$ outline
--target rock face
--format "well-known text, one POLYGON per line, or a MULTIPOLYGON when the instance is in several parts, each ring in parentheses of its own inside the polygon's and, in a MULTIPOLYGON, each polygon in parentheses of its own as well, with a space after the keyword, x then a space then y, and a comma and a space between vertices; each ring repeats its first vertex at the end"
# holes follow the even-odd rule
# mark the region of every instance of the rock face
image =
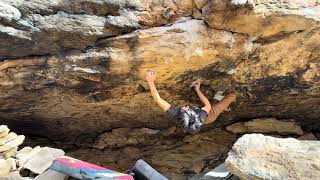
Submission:
POLYGON ((235 32, 249 34, 261 38, 276 36, 280 34, 285 34, 298 31, 302 31, 318 25, 316 21, 320 21, 320 6, 318 0, 296 1, 298 0, 290 1, 283 1, 271 0, 267 1, 261 0, 233 0, 229 1, 219 0, 212 0, 203 9, 204 13, 203 13, 205 21, 212 27, 218 29, 226 29, 235 32))
POLYGON ((241 133, 241 134, 257 132, 264 133, 271 133, 284 135, 289 134, 303 135, 303 131, 301 128, 298 124, 296 124, 294 120, 280 120, 282 121, 272 118, 266 118, 264 119, 256 119, 246 122, 241 122, 230 125, 226 127, 227 130, 233 133, 241 133))
POLYGON ((34 0, 30 1, 24 0, 3 0, 0 4, 0 19, 2 23, 0 27, 1 38, 0 51, 0 57, 18 57, 32 55, 44 55, 71 49, 84 49, 88 47, 93 46, 98 39, 118 35, 132 31, 145 26, 147 27, 164 24, 177 17, 191 14, 192 10, 192 0, 183 1, 176 3, 172 0, 168 1, 162 1, 153 0, 149 1, 141 0, 136 0, 132 1, 126 0, 119 1, 109 0, 76 0, 68 1, 52 0, 44 2, 40 0, 34 0), (13 42, 9 48, 6 42, 13 42))
MULTIPOLYGON (((224 113, 213 126, 223 126, 247 119, 266 117, 281 119, 295 119, 303 129, 310 131, 319 131, 320 88, 320 63, 319 2, 314 0, 298 1, 278 1, 252 0, 248 1, 228 0, 169 0, 165 1, 155 0, 73 0, 69 1, 53 0, 46 1, 34 0, 1 0, 0 5, 0 113, 1 123, 9 125, 17 132, 33 136, 46 137, 53 141, 62 141, 84 147, 104 149, 108 147, 112 148, 138 147, 153 143, 154 139, 145 131, 139 131, 143 128, 162 130, 175 126, 156 105, 150 96, 143 74, 148 69, 153 69, 158 72, 157 83, 161 96, 175 106, 201 103, 189 85, 197 77, 203 78, 203 91, 214 104, 221 93, 229 89, 235 89, 238 94, 238 100, 233 106, 231 112, 224 113), (134 139, 129 143, 120 143, 137 130, 140 137, 146 137, 147 143, 134 139), (134 132, 123 131, 123 135, 115 134, 116 130, 125 128, 134 132), (112 134, 110 143, 107 135, 112 134), (121 144, 120 147, 111 144, 121 144)), ((214 134, 212 127, 203 130, 207 135, 214 134)), ((154 136, 165 139, 170 138, 161 133, 154 136)), ((197 148, 191 145, 190 149, 197 148)))
POLYGON ((145 128, 139 129, 134 129, 134 130, 127 128, 120 128, 118 129, 113 129, 111 133, 105 133, 100 135, 97 139, 94 145, 95 148, 102 149, 108 148, 123 147, 133 145, 144 145, 150 143, 155 143, 156 140, 157 142, 157 136, 159 136, 160 131, 158 130, 153 130, 145 128))
MULTIPOLYGON (((106 27, 100 29, 93 24, 95 21, 84 17, 106 18, 100 16, 103 10, 111 1, 83 1, 84 4, 91 2, 93 6, 60 4, 55 1, 49 1, 41 6, 31 6, 29 1, 7 1, 1 3, 13 8, 4 8, 2 22, 8 28, 21 27, 12 25, 12 18, 18 23, 21 19, 33 17, 33 26, 51 29, 39 30, 48 40, 41 39, 41 34, 27 41, 37 46, 20 42, 21 38, 12 36, 12 32, 3 32, 2 44, 9 35, 13 44, 0 49, 5 60, 0 63, 0 92, 1 120, 17 130, 29 134, 43 135, 55 139, 76 140, 93 138, 116 127, 127 128, 144 127, 156 129, 166 128, 172 125, 161 111, 154 103, 148 92, 148 88, 143 79, 144 72, 151 68, 158 72, 157 82, 162 96, 174 105, 182 105, 200 102, 191 88, 187 88, 194 78, 201 77, 204 81, 205 94, 214 102, 214 95, 227 89, 237 89, 239 97, 233 111, 223 116, 221 123, 229 124, 243 118, 251 118, 269 116, 291 118, 295 119, 308 129, 318 129, 319 105, 319 43, 320 38, 317 19, 302 15, 292 16, 313 23, 307 29, 270 37, 258 37, 244 31, 237 31, 221 28, 217 29, 207 26, 203 20, 184 18, 174 21, 178 17, 188 15, 190 10, 196 8, 185 1, 176 8, 170 8, 172 4, 150 3, 139 3, 144 6, 152 7, 160 11, 146 11, 144 17, 138 12, 142 29, 122 35, 116 35, 116 29, 110 38, 103 33, 111 30, 106 27), (175 14, 165 21, 159 20, 158 16, 163 7, 174 10, 175 14), (142 23, 147 16, 154 20, 150 23, 142 23), (19 18, 13 18, 13 12, 24 14, 19 18), (168 22, 172 23, 162 27, 150 27, 168 22), (55 16, 64 16, 55 24, 55 16), (69 47, 56 43, 68 43, 69 47), (20 47, 15 48, 14 42, 20 47), (29 53, 38 56, 28 56, 29 53), (11 21, 5 20, 10 17, 11 21), (42 16, 37 18, 32 16, 42 16)), ((121 16, 121 11, 136 11, 139 4, 130 5, 119 0, 120 5, 113 5, 120 8, 109 14, 108 18, 121 16)), ((246 6, 234 6, 234 12, 246 6)), ((36 32, 29 29, 20 28, 19 31, 36 32)), ((256 13, 254 9, 247 9, 246 12, 256 13)), ((208 4, 201 9, 207 9, 212 6, 208 4)), ((278 16, 285 20, 287 16, 278 16)), ((243 24, 245 19, 239 19, 243 24)), ((37 5, 37 1, 30 1, 37 5)))
POLYGON ((270 137, 259 134, 251 134, 249 135, 245 135, 238 139, 229 153, 228 157, 225 162, 230 172, 244 179, 289 179, 317 179, 320 175, 320 141, 301 141, 291 138, 283 139, 270 137))

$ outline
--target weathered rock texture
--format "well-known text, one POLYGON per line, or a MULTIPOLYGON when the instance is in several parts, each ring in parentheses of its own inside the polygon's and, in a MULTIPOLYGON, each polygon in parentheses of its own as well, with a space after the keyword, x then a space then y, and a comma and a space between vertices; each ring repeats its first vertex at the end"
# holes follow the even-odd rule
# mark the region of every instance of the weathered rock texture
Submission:
POLYGON ((299 137, 298 139, 301 140, 312 140, 316 141, 319 139, 312 133, 306 133, 308 134, 304 134, 304 135, 299 137))
POLYGON ((143 158, 146 162, 151 164, 154 168, 162 173, 169 178, 180 180, 184 179, 188 176, 199 173, 206 167, 211 168, 215 167, 225 159, 228 152, 237 137, 235 135, 219 129, 215 129, 214 131, 208 132, 204 132, 194 135, 187 135, 179 133, 164 137, 159 135, 151 135, 147 133, 143 143, 141 143, 141 136, 127 136, 126 132, 123 134, 109 133, 104 136, 110 135, 110 142, 114 142, 115 140, 119 139, 118 143, 121 148, 114 149, 115 144, 110 143, 106 143, 103 148, 100 145, 100 149, 84 148, 70 151, 67 155, 102 165, 109 168, 124 172, 132 167, 138 159, 143 158), (139 142, 136 145, 135 142, 139 142), (128 145, 125 146, 126 142, 128 145))
POLYGON ((233 146, 231 151, 229 152, 228 157, 225 162, 230 172, 244 179, 289 179, 318 179, 320 176, 320 141, 301 141, 291 138, 284 139, 271 137, 260 134, 243 135, 233 146))
POLYGON ((303 131, 299 125, 293 120, 282 120, 282 121, 272 118, 266 118, 262 119, 256 119, 246 122, 241 122, 233 124, 230 125, 226 127, 227 130, 233 133, 242 133, 242 134, 258 132, 259 133, 265 133, 286 135, 287 134, 298 135, 302 135, 303 131))
POLYGON ((1 22, 0 31, 1 35, 0 52, 0 57, 18 57, 32 55, 44 55, 71 49, 84 49, 94 45, 96 40, 129 32, 139 28, 165 24, 171 20, 184 15, 190 15, 192 11, 192 0, 183 1, 175 3, 175 1, 141 0, 124 0, 120 1, 108 0, 73 0, 69 1, 59 0, 52 0, 48 1, 34 0, 30 1, 24 0, 3 0, 0 4, 0 18, 1 22), (11 43, 9 48, 7 42, 11 43))
MULTIPOLYGON (((89 147, 95 146, 101 148, 109 146, 103 134, 115 131, 120 128, 138 129, 145 128, 160 130, 174 126, 155 104, 149 94, 143 75, 147 69, 155 69, 158 73, 157 84, 163 97, 174 105, 183 105, 200 102, 189 85, 195 78, 200 77, 204 80, 203 89, 213 103, 216 92, 234 89, 238 92, 238 101, 233 106, 233 111, 223 114, 214 125, 218 126, 230 124, 245 119, 252 119, 262 117, 274 117, 280 119, 295 119, 301 124, 303 129, 318 130, 320 126, 318 119, 320 106, 319 69, 320 48, 319 2, 314 0, 300 1, 276 1, 252 0, 248 1, 226 0, 194 0, 170 0, 166 1, 154 0, 123 0, 119 1, 107 0, 74 0, 70 1, 56 0, 45 1, 35 0, 1 0, 0 7, 0 123, 8 124, 18 132, 89 147)), ((139 146, 139 142, 131 142, 120 146, 139 146)), ((209 128, 203 131, 214 132, 209 128)), ((162 134, 158 134, 162 138, 167 138, 162 134)), ((153 142, 152 137, 148 141, 153 142)))
POLYGON ((266 38, 291 32, 302 31, 319 25, 315 22, 320 20, 320 10, 319 1, 315 0, 300 1, 296 0, 291 1, 277 0, 233 0, 229 1, 219 0, 212 0, 203 9, 204 20, 212 27, 219 29, 226 29, 235 32, 249 34, 261 38, 266 38))
POLYGON ((10 130, 7 126, 3 125, 0 125, 0 159, 6 159, 16 155, 18 148, 18 146, 22 144, 25 138, 25 136, 23 135, 19 135, 19 136, 15 133, 14 132, 10 132, 10 130))

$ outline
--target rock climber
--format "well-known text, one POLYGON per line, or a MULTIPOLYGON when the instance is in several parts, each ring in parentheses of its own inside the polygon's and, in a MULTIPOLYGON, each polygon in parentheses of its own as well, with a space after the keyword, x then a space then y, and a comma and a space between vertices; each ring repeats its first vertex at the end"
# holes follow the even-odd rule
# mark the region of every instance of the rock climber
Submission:
POLYGON ((200 79, 198 79, 191 84, 193 85, 197 94, 202 102, 204 106, 202 108, 195 106, 187 106, 179 108, 171 106, 168 102, 161 98, 155 86, 156 72, 148 70, 145 76, 150 88, 151 94, 156 102, 161 108, 163 110, 168 113, 171 118, 175 121, 178 127, 183 129, 186 132, 194 134, 200 131, 204 124, 209 124, 215 121, 221 112, 229 110, 229 105, 237 99, 235 93, 231 93, 225 96, 221 101, 216 104, 211 104, 207 98, 203 94, 200 89, 201 83, 200 79))

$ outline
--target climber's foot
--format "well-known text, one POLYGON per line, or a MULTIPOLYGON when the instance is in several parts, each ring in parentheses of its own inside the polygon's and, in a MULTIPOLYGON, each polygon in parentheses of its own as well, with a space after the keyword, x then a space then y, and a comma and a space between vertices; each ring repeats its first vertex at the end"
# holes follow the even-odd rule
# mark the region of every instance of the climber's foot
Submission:
POLYGON ((232 92, 233 93, 230 93, 225 96, 226 98, 230 98, 232 101, 230 102, 235 102, 236 100, 236 93, 232 92))
MULTIPOLYGON (((236 101, 236 93, 232 92, 228 93, 225 97, 225 98, 230 99, 230 103, 231 105, 231 103, 236 101)), ((229 107, 224 111, 230 111, 231 109, 229 104, 229 107)))

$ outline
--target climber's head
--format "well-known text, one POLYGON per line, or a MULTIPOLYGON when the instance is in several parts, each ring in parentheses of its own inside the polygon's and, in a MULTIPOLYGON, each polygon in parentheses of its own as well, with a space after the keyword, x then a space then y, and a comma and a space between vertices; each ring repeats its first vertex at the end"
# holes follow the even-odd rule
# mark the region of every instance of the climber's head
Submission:
POLYGON ((200 117, 200 113, 201 109, 195 106, 190 106, 192 107, 187 106, 186 107, 182 107, 178 116, 177 123, 178 126, 184 129, 189 132, 193 133, 198 131, 199 130, 198 127, 201 127, 203 122, 201 121, 200 117))

